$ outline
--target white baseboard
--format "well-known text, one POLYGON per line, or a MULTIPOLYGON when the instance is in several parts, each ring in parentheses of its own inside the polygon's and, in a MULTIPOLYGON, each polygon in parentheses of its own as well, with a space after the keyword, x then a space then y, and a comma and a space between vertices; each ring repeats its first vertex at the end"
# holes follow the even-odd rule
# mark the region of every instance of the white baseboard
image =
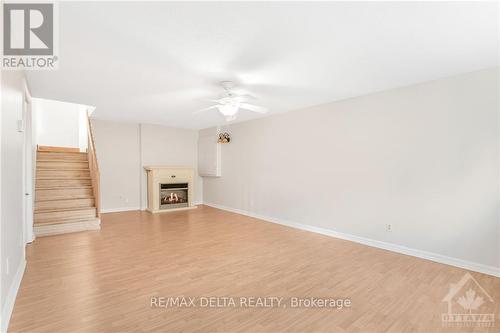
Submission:
POLYGON ((121 212, 128 211, 141 210, 141 207, 120 207, 122 208, 117 208, 101 209, 101 213, 108 213, 121 212))
POLYGON ((498 277, 500 277, 500 268, 464 260, 417 249, 367 238, 345 233, 339 232, 329 229, 308 225, 293 222, 257 214, 243 210, 205 202, 204 205, 259 219, 266 221, 302 230, 313 232, 341 239, 351 241, 365 245, 395 252, 424 259, 465 269, 498 277))
POLYGON ((26 261, 23 257, 22 261, 18 267, 11 286, 6 297, 5 304, 2 310, 1 317, 1 332, 3 333, 7 332, 8 327, 9 323, 15 303, 16 297, 23 277, 26 266, 26 261))
MULTIPOLYGON (((101 213, 108 213, 121 212, 139 210, 147 210, 147 207, 124 207, 120 208, 115 208, 105 209, 101 209, 101 213)), ((195 202, 194 204, 195 206, 204 204, 201 201, 199 202, 195 202)))

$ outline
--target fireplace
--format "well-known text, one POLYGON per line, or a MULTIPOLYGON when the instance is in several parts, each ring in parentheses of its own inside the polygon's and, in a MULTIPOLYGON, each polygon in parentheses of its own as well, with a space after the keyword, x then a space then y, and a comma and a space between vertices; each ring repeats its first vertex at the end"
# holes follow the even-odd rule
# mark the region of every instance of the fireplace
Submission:
POLYGON ((179 210, 194 209, 197 207, 192 203, 195 197, 194 192, 195 187, 194 178, 194 171, 192 167, 170 166, 144 166, 147 173, 147 210, 152 213, 156 213, 171 212, 179 210))
POLYGON ((160 186, 159 207, 161 209, 170 209, 188 207, 189 205, 188 195, 189 195, 189 183, 160 183, 159 186, 160 186))

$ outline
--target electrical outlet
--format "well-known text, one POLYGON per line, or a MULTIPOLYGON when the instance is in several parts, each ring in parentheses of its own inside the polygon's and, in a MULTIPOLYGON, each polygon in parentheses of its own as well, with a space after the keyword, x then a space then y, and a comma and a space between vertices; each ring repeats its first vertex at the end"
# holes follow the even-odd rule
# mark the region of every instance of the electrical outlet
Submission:
POLYGON ((392 224, 386 224, 386 231, 388 232, 392 232, 392 224))

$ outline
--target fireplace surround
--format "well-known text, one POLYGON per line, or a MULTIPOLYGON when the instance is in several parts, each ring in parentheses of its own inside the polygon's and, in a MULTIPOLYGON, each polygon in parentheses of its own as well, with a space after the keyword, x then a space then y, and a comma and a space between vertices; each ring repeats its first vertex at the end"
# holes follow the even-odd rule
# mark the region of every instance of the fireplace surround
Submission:
POLYGON ((188 167, 152 166, 146 166, 145 169, 147 173, 147 189, 148 205, 147 210, 153 213, 166 212, 186 209, 197 208, 193 205, 194 181, 194 173, 192 168, 188 167))

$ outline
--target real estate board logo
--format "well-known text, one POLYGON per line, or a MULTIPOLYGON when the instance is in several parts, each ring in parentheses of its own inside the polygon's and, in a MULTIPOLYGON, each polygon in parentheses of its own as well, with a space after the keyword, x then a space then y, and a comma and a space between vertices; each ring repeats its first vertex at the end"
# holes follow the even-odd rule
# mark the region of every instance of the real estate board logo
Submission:
POLYGON ((493 327, 495 323, 495 316, 493 312, 494 302, 491 296, 481 286, 470 273, 466 273, 457 283, 452 283, 449 288, 448 292, 442 301, 447 303, 447 312, 442 314, 441 318, 443 326, 450 327, 493 327))
POLYGON ((57 36, 56 3, 51 2, 35 3, 12 3, 3 3, 3 46, 2 69, 55 69, 58 61, 57 50, 57 36))

